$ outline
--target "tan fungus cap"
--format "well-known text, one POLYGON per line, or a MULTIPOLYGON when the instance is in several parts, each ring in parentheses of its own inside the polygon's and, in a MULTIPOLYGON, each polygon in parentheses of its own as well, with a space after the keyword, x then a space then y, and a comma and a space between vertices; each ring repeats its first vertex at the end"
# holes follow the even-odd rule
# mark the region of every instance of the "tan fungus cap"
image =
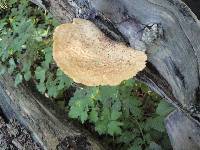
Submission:
POLYGON ((147 57, 145 53, 141 51, 137 51, 132 48, 126 46, 125 44, 114 41, 109 38, 102 32, 91 22, 87 20, 81 19, 74 19, 72 23, 63 24, 57 27, 54 32, 53 39, 53 57, 58 66, 65 74, 72 78, 75 82, 84 84, 88 86, 109 85, 118 85, 121 81, 126 80, 134 76, 145 67, 147 57))

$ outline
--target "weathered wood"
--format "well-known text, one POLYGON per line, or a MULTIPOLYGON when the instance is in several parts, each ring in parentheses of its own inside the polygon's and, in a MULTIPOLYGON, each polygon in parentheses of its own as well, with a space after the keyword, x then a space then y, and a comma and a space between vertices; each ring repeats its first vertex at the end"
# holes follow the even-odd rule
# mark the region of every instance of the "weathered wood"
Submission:
POLYGON ((12 149, 16 149, 23 150, 21 149, 39 150, 43 150, 40 145, 33 140, 30 133, 29 132, 25 127, 20 124, 15 120, 10 121, 4 118, 4 114, 3 116, 1 109, 0 112, 0 149, 3 150, 12 149))
MULTIPOLYGON (((35 138, 45 149, 51 150, 57 149, 60 144, 64 141, 68 142, 67 139, 75 139, 79 140, 79 137, 85 143, 85 147, 83 149, 87 150, 90 149, 98 150, 101 149, 107 149, 98 142, 86 131, 82 130, 71 121, 67 119, 67 114, 65 114, 63 110, 58 110, 49 99, 42 98, 35 95, 34 92, 24 85, 22 85, 17 88, 14 87, 14 82, 12 78, 8 76, 0 77, 0 106, 6 115, 9 120, 15 118, 18 120, 24 125, 31 131, 35 138)), ((76 146, 79 147, 78 143, 74 142, 78 145, 76 146)), ((80 149, 76 148, 74 149, 80 149)))
MULTIPOLYGON (((130 44, 130 46, 140 50, 145 49, 148 56, 148 60, 147 67, 141 72, 137 76, 138 79, 144 82, 156 92, 165 98, 182 112, 185 117, 193 118, 186 122, 183 126, 190 126, 194 121, 199 125, 200 110, 199 106, 200 86, 200 40, 199 36, 200 32, 200 23, 196 16, 192 12, 181 0, 62 0, 58 1, 50 0, 31 0, 34 2, 39 2, 47 9, 59 20, 63 23, 72 20, 73 17, 79 17, 91 20, 108 35, 114 39, 121 40, 130 44)), ((178 144, 186 145, 184 143, 173 143, 174 148, 178 144)), ((168 130, 169 134, 173 134, 172 130, 168 130)), ((174 115, 180 116, 176 112, 174 115)), ((197 127, 192 130, 198 130, 197 127)), ((183 133, 183 136, 189 132, 183 133)), ((180 132, 179 136, 182 136, 180 132)))
POLYGON ((191 117, 189 117, 185 116, 182 112, 175 110, 177 111, 172 112, 166 119, 166 122, 165 120, 167 130, 171 133, 169 136, 171 143, 174 149, 175 150, 199 150, 200 148, 200 125, 194 121, 193 121, 191 117))

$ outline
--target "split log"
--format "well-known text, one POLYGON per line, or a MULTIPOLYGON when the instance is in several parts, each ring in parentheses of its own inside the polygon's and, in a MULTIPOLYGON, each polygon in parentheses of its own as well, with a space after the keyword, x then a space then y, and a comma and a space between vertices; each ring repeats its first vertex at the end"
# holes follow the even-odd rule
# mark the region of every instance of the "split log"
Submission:
POLYGON ((66 118, 67 114, 63 113, 64 111, 56 107, 50 100, 40 96, 36 93, 30 88, 23 84, 17 87, 18 88, 14 87, 14 80, 9 76, 0 77, 0 106, 2 110, 6 116, 9 120, 16 119, 22 124, 30 130, 33 136, 38 143, 40 143, 44 150, 56 150, 54 149, 61 150, 71 149, 78 150, 95 150, 106 149, 104 145, 104 147, 93 137, 86 131, 82 129, 75 124, 71 121, 66 118))
POLYGON ((200 50, 198 34, 200 33, 200 25, 197 18, 184 3, 179 0, 150 0, 152 1, 144 0, 126 0, 122 1, 118 0, 112 1, 114 0, 83 0, 70 1, 64 0, 59 1, 47 0, 40 1, 36 0, 31 1, 36 2, 46 8, 59 20, 63 23, 71 21, 75 17, 79 17, 89 19, 95 22, 103 31, 107 31, 114 39, 127 41, 133 48, 141 49, 145 47, 148 57, 148 63, 146 69, 139 74, 138 74, 137 78, 143 81, 161 95, 165 96, 168 100, 172 101, 175 105, 182 109, 186 109, 190 107, 194 107, 198 104, 199 84, 199 68, 200 50))
MULTIPOLYGON (((136 76, 138 79, 144 82, 157 93, 164 97, 180 111, 179 113, 174 113, 168 117, 166 122, 177 124, 173 120, 173 116, 180 117, 180 120, 186 118, 188 119, 183 126, 188 127, 195 122, 197 124, 193 128, 194 131, 198 131, 200 125, 199 122, 199 116, 200 78, 200 40, 199 36, 200 32, 200 22, 188 6, 180 0, 61 0, 57 1, 51 0, 30 0, 33 2, 38 4, 52 13, 60 22, 65 23, 71 21, 74 17, 88 19, 92 21, 103 31, 110 37, 116 40, 123 41, 129 44, 133 47, 139 50, 145 48, 148 56, 148 62, 146 68, 136 76)), ((181 149, 182 146, 188 144, 189 141, 187 142, 176 140, 182 143, 171 142, 175 149, 181 149)), ((169 135, 177 137, 173 131, 168 128, 169 135)), ((193 136, 199 138, 199 132, 192 132, 193 136)), ((196 148, 200 148, 198 142, 192 142, 195 144, 196 148)), ((188 135, 179 133, 179 138, 188 135)), ((191 2, 191 0, 184 0, 187 2, 191 2)), ((187 129, 185 133, 189 133, 187 129)), ((168 127, 168 123, 165 124, 168 127)))

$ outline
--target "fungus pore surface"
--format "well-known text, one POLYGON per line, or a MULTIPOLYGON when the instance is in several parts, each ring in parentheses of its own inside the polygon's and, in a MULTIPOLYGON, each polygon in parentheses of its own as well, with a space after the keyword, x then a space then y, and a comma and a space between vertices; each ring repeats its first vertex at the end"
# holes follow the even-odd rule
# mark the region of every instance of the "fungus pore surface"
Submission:
POLYGON ((123 43, 121 43, 114 41, 109 38, 102 32, 90 21, 82 19, 74 19, 72 23, 63 24, 57 27, 54 32, 53 39, 53 57, 55 61, 58 66, 62 71, 76 82, 81 83, 88 86, 109 85, 117 85, 121 83, 121 81, 126 80, 134 76, 145 67, 146 63, 147 57, 145 53, 141 51, 137 51, 132 48, 128 47, 123 43))

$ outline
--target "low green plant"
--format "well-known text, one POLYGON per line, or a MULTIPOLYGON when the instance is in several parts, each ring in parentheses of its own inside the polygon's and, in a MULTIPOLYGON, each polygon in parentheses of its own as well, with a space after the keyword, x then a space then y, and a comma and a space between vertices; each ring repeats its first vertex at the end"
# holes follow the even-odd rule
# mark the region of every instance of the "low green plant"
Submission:
POLYGON ((24 80, 29 81, 30 79, 34 79, 37 88, 43 95, 46 91, 50 97, 56 97, 63 92, 67 88, 72 84, 71 80, 62 73, 62 71, 57 68, 53 62, 52 57, 52 30, 58 23, 49 15, 36 6, 31 6, 29 2, 25 0, 16 1, 12 0, 7 5, 7 15, 1 16, 0 25, 1 36, 0 43, 0 59, 1 75, 7 72, 15 77, 15 87, 19 84, 24 80), (39 16, 42 19, 38 19, 39 16))
POLYGON ((145 85, 134 80, 130 78, 130 80, 122 82, 119 86, 112 87, 106 86, 81 88, 77 89, 74 95, 70 100, 69 105, 69 116, 72 118, 79 119, 83 123, 88 122, 94 124, 94 130, 98 132, 100 135, 105 134, 115 137, 114 143, 119 145, 120 149, 149 149, 155 149, 152 147, 162 147, 168 150, 167 143, 170 145, 166 134, 164 123, 164 119, 168 113, 172 112, 172 107, 168 106, 170 105, 163 100, 154 93, 150 91, 145 85), (163 143, 158 142, 163 140, 163 143))
POLYGON ((80 120, 81 123, 89 124, 91 131, 97 131, 102 137, 111 142, 113 146, 117 146, 120 149, 128 149, 132 150, 143 149, 171 149, 163 122, 165 117, 173 109, 168 104, 154 93, 149 90, 145 85, 133 79, 123 82, 118 86, 81 87, 74 84, 72 80, 65 75, 55 64, 52 58, 52 31, 59 23, 54 19, 45 11, 39 8, 26 0, 5 0, 0 2, 0 74, 10 73, 15 79, 15 86, 17 86, 24 81, 32 80, 35 84, 38 91, 54 100, 57 99, 61 100, 62 107, 69 113, 69 117, 80 120), (73 87, 76 89, 73 95, 69 100, 68 105, 64 105, 64 94, 69 87, 73 87))

